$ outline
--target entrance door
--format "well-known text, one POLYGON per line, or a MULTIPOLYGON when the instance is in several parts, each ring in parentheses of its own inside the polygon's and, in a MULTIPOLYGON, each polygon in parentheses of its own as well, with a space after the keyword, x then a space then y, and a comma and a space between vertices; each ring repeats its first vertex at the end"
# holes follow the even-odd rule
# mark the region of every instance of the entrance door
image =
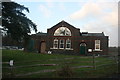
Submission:
POLYGON ((86 51, 86 44, 85 43, 81 43, 80 46, 80 54, 85 55, 86 51))
POLYGON ((45 53, 46 47, 46 43, 45 42, 41 42, 40 52, 43 53, 45 53))

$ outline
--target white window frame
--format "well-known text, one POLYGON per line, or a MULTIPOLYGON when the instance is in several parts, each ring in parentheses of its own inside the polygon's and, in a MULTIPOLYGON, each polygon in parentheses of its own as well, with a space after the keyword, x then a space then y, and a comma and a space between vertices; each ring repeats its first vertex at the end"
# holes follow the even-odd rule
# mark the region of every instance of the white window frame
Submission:
POLYGON ((60 40, 59 41, 59 49, 64 49, 64 40, 62 39, 60 40), (63 44, 63 48, 61 48, 61 44, 63 44), (61 40, 63 40, 63 43, 61 43, 61 40))
POLYGON ((101 50, 100 49, 100 40, 95 40, 95 50, 101 50), (97 46, 98 44, 99 48, 99 49, 97 49, 96 45, 97 46), (96 42, 99 41, 98 43, 96 42))
POLYGON ((55 36, 71 36, 71 32, 70 29, 66 28, 68 27, 63 27, 64 26, 60 27, 59 28, 55 30, 54 35, 55 36), (63 28, 65 30, 65 34, 64 35, 60 35, 60 31, 59 33, 60 29, 62 29, 63 28), (68 33, 66 31, 68 31, 69 35, 65 35, 68 33))
POLYGON ((54 39, 53 45, 53 49, 58 49, 58 39, 54 39), (54 42, 57 41, 57 44, 54 42), (57 45, 57 47, 54 46, 57 45))
POLYGON ((71 49, 71 40, 69 39, 67 39, 66 42, 66 49, 71 49), (68 48, 67 44, 69 44, 70 46, 70 48, 68 48), (70 43, 67 42, 70 41, 70 43))

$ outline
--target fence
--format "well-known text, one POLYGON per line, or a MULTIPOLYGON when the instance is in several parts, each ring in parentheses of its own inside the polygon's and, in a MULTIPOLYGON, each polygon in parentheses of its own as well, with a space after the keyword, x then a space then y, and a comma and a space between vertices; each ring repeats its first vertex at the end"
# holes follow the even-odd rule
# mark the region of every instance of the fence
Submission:
MULTIPOLYGON (((11 77, 15 77, 26 76, 34 74, 42 73, 53 72, 57 70, 52 68, 53 69, 40 69, 42 70, 37 69, 40 71, 37 71, 33 72, 35 71, 31 72, 31 71, 27 73, 16 74, 15 70, 17 70, 23 68, 30 68, 37 67, 56 66, 54 67, 59 66, 63 65, 61 64, 54 63, 50 64, 49 63, 43 64, 39 64, 43 61, 31 61, 19 62, 14 62, 12 61, 8 62, 4 62, 1 64, 5 65, 7 65, 3 67, 4 71, 6 69, 10 71, 11 72, 7 72, 7 74, 5 72, 5 75, 10 75, 8 76, 11 77), (22 65, 22 66, 18 64, 30 64, 28 65, 22 65), (40 63, 38 64, 32 64, 31 66, 31 63, 40 63)), ((105 63, 101 61, 97 60, 99 61, 94 60, 98 57, 99 58, 98 56, 94 56, 90 58, 93 60, 89 61, 78 61, 82 64, 83 62, 84 64, 87 63, 85 64, 91 63, 88 65, 84 65, 76 66, 72 66, 72 68, 84 68, 97 69, 97 67, 105 66, 115 64, 119 65, 118 64, 119 62, 117 57, 103 56, 101 57, 106 57, 108 61, 105 61, 108 63, 105 63), (99 65, 98 65, 95 63, 103 63, 99 65)), ((66 60, 67 60, 69 61, 65 63, 68 64, 74 64, 72 65, 77 64, 79 63, 76 61, 72 62, 68 60, 75 60, 75 58, 64 58, 63 61, 66 60)), ((46 61, 53 61, 55 60, 58 61, 56 60, 61 61, 59 59, 50 59, 46 61)))

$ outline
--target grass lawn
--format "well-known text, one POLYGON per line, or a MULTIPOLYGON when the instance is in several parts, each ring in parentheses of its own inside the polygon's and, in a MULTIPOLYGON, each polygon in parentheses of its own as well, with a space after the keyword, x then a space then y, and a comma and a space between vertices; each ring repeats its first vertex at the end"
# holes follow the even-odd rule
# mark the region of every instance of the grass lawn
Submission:
MULTIPOLYGON (((25 74, 31 73, 43 70, 52 69, 57 70, 59 69, 66 64, 70 66, 69 67, 86 66, 93 66, 93 60, 92 56, 77 56, 71 55, 53 54, 45 54, 29 53, 21 51, 15 50, 4 50, 2 51, 2 55, 3 69, 2 67, 3 73, 3 78, 6 78, 11 77, 11 73, 14 75, 25 74), (11 70, 5 67, 9 67, 9 64, 5 64, 4 62, 9 62, 10 60, 14 60, 14 66, 15 68, 11 70), (55 66, 40 66, 40 64, 58 64, 55 66), (34 66, 37 65, 39 66, 34 66)), ((117 65, 111 63, 115 63, 115 60, 112 59, 108 57, 96 57, 95 59, 96 63, 95 61, 96 66, 104 64, 111 64, 109 65, 108 65, 96 67, 96 70, 92 68, 94 67, 84 68, 86 67, 80 68, 74 68, 72 69, 74 73, 75 74, 70 77, 77 78, 97 78, 106 76, 111 75, 117 72, 118 70, 117 65)), ((59 78, 61 77, 62 79, 62 76, 58 76, 55 70, 54 72, 50 72, 40 73, 28 75, 22 76, 18 76, 18 78, 59 78)))

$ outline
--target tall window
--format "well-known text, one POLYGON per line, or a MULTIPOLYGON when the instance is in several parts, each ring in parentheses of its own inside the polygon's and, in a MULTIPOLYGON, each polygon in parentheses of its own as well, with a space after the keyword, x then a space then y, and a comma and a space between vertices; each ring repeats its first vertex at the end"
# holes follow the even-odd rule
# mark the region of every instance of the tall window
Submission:
POLYGON ((53 46, 54 49, 57 49, 58 47, 58 39, 54 39, 53 46))
POLYGON ((66 49, 70 49, 71 47, 71 40, 67 39, 66 42, 66 49))
POLYGON ((60 40, 60 44, 59 47, 60 49, 64 49, 64 40, 60 40))
POLYGON ((95 40, 95 50, 100 50, 100 40, 95 40))

